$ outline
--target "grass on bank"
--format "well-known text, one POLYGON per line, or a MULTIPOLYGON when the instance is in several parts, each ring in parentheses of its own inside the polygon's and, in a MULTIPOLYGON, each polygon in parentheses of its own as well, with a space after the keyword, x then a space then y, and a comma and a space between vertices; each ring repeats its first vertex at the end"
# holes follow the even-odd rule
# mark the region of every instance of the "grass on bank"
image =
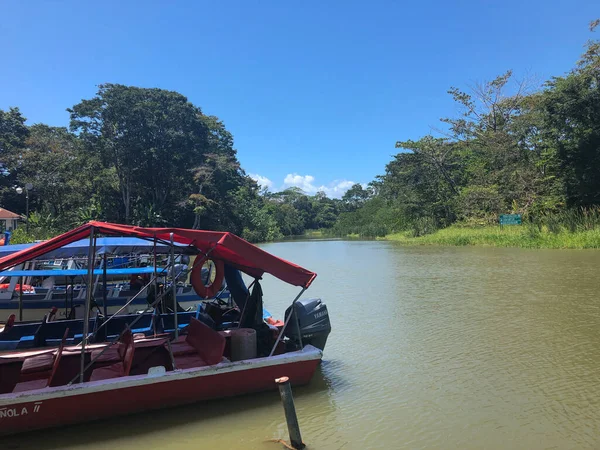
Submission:
POLYGON ((530 224, 525 225, 505 226, 501 228, 497 226, 471 227, 452 226, 429 234, 417 237, 412 237, 410 232, 403 232, 386 235, 384 239, 411 245, 482 246, 560 249, 577 249, 600 248, 600 228, 570 232, 566 230, 561 230, 557 232, 551 232, 545 227, 540 228, 530 224))

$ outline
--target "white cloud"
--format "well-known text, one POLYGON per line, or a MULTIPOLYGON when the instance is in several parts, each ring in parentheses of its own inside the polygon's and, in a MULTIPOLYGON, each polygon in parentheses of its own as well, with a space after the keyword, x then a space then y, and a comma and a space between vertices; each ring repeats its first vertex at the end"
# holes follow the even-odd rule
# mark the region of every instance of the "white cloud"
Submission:
POLYGON ((303 176, 295 173, 293 174, 287 174, 284 180, 284 187, 297 187, 301 188, 304 192, 312 194, 317 192, 316 188, 313 184, 314 180, 315 180, 313 176, 309 175, 303 176))
POLYGON ((329 198, 339 198, 343 196, 346 191, 352 187, 355 183, 354 181, 346 180, 335 180, 327 185, 319 185, 315 184, 315 178, 311 175, 301 175, 295 173, 286 175, 284 181, 284 188, 293 187, 299 187, 306 193, 310 195, 315 195, 318 191, 322 191, 326 193, 329 198))
POLYGON ((276 187, 273 181, 266 177, 258 174, 249 174, 249 176, 257 182, 261 187, 265 187, 272 192, 276 192, 284 190, 291 187, 298 187, 308 195, 313 195, 320 191, 324 191, 329 198, 341 198, 347 190, 351 188, 356 182, 348 180, 335 180, 326 185, 315 183, 315 177, 311 175, 300 175, 296 173, 290 173, 284 178, 282 187, 276 187))
POLYGON ((266 177, 262 176, 258 174, 249 174, 250 178, 254 180, 263 188, 271 189, 273 185, 272 181, 266 177))

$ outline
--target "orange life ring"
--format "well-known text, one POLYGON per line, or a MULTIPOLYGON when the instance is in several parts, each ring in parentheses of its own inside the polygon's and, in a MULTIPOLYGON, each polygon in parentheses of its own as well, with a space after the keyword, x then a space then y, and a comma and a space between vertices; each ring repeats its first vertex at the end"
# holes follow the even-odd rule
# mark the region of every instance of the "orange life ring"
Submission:
POLYGON ((224 263, 220 260, 206 260, 214 262, 216 273, 215 278, 213 282, 207 286, 202 279, 202 270, 203 264, 195 264, 191 272, 190 281, 196 293, 203 298, 211 298, 215 297, 221 288, 224 277, 224 263))

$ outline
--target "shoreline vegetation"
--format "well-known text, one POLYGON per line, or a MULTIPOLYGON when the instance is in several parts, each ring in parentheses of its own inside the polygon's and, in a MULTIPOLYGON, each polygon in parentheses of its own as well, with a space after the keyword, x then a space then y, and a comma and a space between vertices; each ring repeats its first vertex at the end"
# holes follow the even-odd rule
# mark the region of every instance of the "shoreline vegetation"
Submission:
MULTIPOLYGON (((533 80, 515 78, 511 69, 492 80, 471 85, 465 90, 453 86, 448 90, 458 109, 457 115, 443 118, 435 133, 416 139, 399 140, 395 146, 400 150, 385 167, 385 172, 367 185, 355 185, 344 196, 346 211, 341 212, 331 232, 338 236, 360 236, 409 244, 462 246, 469 245, 534 248, 600 248, 600 101, 600 40, 589 40, 577 64, 565 75, 552 77, 541 85, 533 80), (520 214, 523 225, 499 227, 498 218, 504 214, 520 214)), ((600 26, 599 19, 589 23, 592 33, 600 26)))
POLYGON ((595 229, 571 232, 565 230, 554 233, 542 228, 541 230, 537 227, 530 224, 523 225, 507 226, 502 227, 496 226, 470 227, 452 226, 426 235, 414 237, 408 232, 393 233, 379 239, 396 242, 406 245, 470 246, 509 247, 537 249, 600 249, 600 229, 595 229))
MULTIPOLYGON (((600 206, 590 208, 566 209, 560 212, 556 212, 541 214, 535 217, 530 217, 520 225, 505 225, 501 228, 498 222, 492 223, 459 222, 447 227, 438 229, 429 221, 418 223, 404 230, 372 236, 376 239, 392 241, 405 245, 473 246, 508 247, 539 249, 600 249, 600 206)), ((357 234, 349 235, 348 238, 356 238, 357 234)))

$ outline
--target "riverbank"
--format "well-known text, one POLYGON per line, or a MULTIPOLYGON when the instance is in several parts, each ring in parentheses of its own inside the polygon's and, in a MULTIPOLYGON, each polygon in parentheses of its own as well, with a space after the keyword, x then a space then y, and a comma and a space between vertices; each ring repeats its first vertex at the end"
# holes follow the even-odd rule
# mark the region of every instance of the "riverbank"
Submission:
POLYGON ((408 245, 483 246, 506 247, 564 249, 579 249, 600 248, 600 229, 580 231, 572 233, 567 231, 553 233, 546 230, 541 231, 536 227, 525 225, 521 226, 504 226, 501 230, 500 226, 477 227, 464 227, 452 226, 424 236, 412 237, 409 232, 404 232, 387 235, 383 239, 402 243, 408 245))

